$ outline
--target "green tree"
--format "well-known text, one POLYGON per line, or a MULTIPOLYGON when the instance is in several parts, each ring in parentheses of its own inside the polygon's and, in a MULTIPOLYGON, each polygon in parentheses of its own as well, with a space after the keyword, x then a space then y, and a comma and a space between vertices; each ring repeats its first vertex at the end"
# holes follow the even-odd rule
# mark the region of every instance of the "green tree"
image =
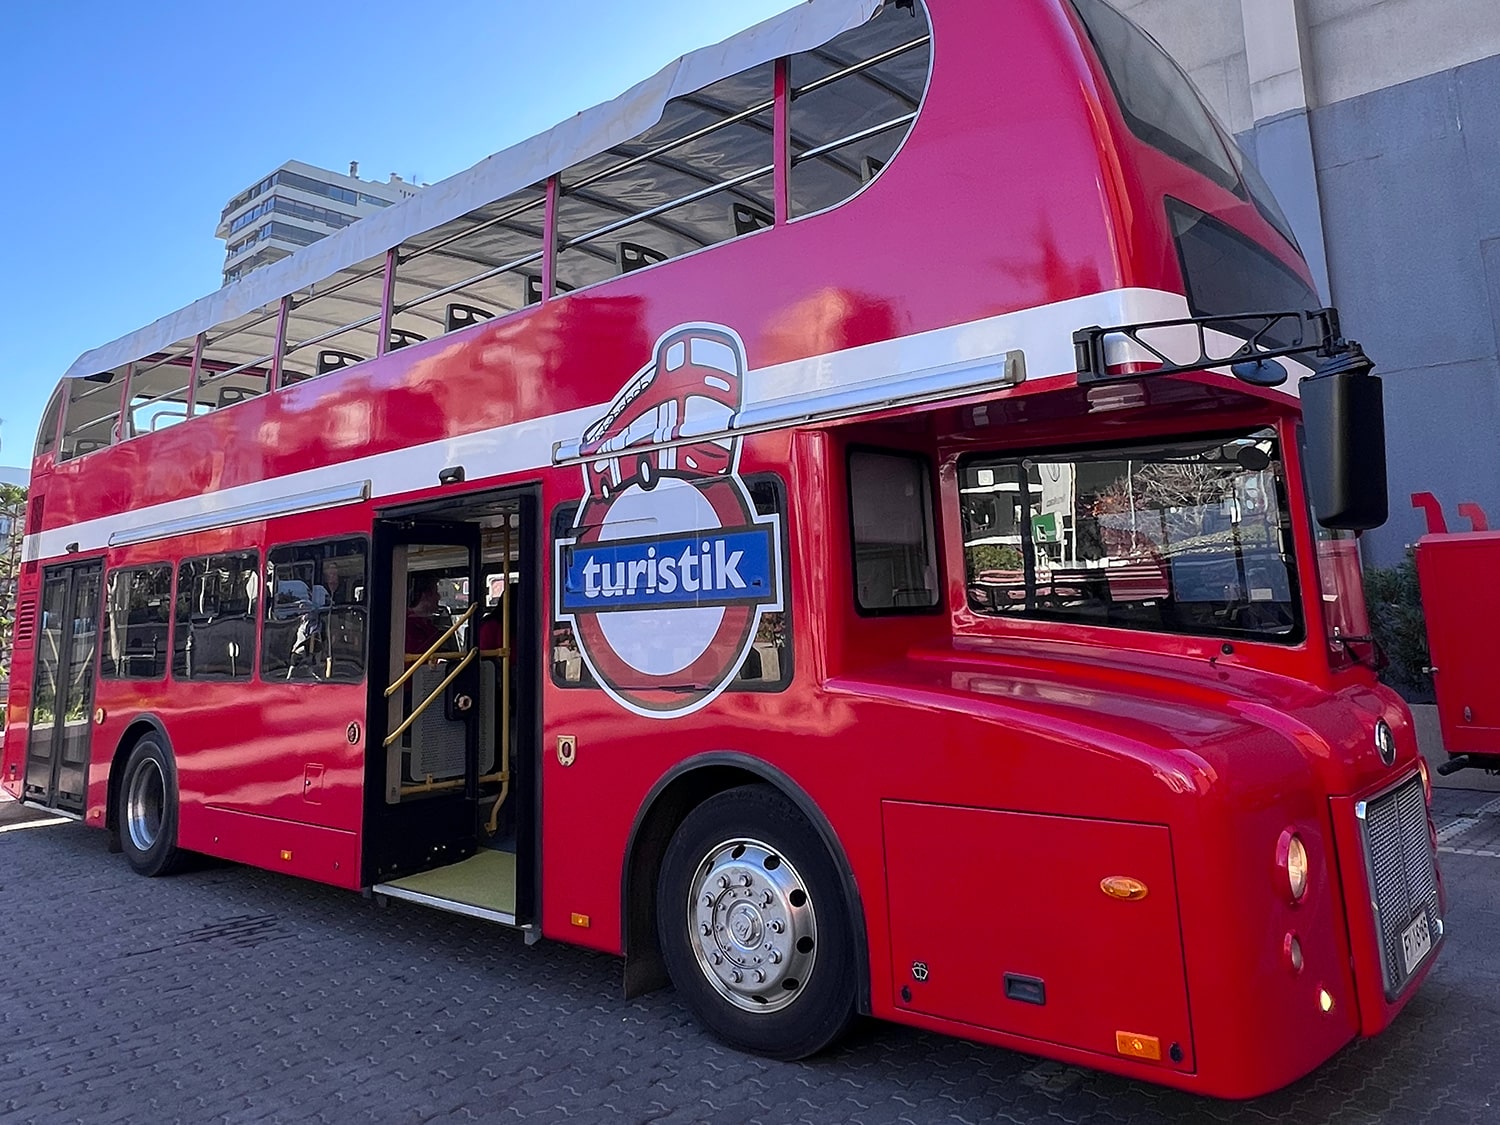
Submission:
MULTIPOLYGON (((22 486, 0 484, 0 682, 9 680, 23 526, 27 492, 22 486)), ((0 710, 0 723, 3 723, 3 710, 0 710)))
POLYGON ((1435 688, 1428 668, 1430 661, 1419 579, 1413 554, 1409 549, 1404 560, 1395 567, 1366 567, 1364 572, 1365 590, 1372 632, 1389 663, 1381 672, 1382 679, 1412 702, 1431 702, 1435 697, 1435 688))

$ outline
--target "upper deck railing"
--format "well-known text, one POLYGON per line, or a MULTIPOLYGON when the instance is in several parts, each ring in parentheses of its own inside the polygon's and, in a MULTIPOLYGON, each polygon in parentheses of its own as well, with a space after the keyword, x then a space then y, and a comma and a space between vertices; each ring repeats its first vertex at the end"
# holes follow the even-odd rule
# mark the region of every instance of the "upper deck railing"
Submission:
POLYGON ((705 52, 698 52, 611 102, 358 223, 152 325, 84 356, 74 365, 43 421, 37 452, 67 460, 619 276, 828 209, 856 195, 895 155, 916 117, 930 73, 930 33, 925 7, 916 0, 816 0, 705 52), (558 151, 579 153, 560 168, 547 164, 558 151))

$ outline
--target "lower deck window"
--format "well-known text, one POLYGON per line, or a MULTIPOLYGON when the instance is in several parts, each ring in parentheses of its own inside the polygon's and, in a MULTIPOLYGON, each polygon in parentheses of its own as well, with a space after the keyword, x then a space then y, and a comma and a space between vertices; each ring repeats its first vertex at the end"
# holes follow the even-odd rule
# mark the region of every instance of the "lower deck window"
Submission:
POLYGON ((1160 632, 1219 635, 1292 643, 1304 635, 1278 442, 1272 430, 1242 435, 1065 454, 968 459, 960 468, 960 488, 968 605, 975 613, 1103 625, 1160 632))
POLYGON ((196 680, 249 680, 255 663, 256 619, 260 582, 258 553, 251 551, 207 556, 183 561, 178 568, 174 638, 173 674, 176 678, 196 680))
POLYGON ((907 454, 857 450, 849 455, 849 477, 856 602, 862 613, 883 613, 933 609, 939 601, 928 469, 923 458, 907 454))
POLYGON ((105 631, 100 676, 105 679, 122 678, 160 680, 166 676, 172 592, 172 568, 169 563, 152 566, 115 570, 110 573, 107 585, 105 631))
POLYGON ((366 582, 367 541, 360 537, 276 547, 268 553, 266 572, 269 596, 266 600, 261 659, 262 677, 268 681, 357 682, 363 677, 368 616, 366 582))

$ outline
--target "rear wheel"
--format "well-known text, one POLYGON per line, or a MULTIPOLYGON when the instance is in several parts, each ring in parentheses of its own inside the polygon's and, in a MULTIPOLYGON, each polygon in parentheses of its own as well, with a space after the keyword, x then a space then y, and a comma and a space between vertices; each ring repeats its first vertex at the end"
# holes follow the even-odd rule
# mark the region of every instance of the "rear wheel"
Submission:
POLYGON ((818 833, 787 798, 770 786, 756 785, 729 790, 707 800, 684 819, 667 850, 659 876, 657 906, 659 941, 673 982, 702 1024, 733 1047, 780 1059, 801 1059, 830 1045, 846 1030, 854 1015, 856 985, 852 930, 837 871, 818 833))
POLYGON ((142 875, 155 876, 172 874, 183 866, 187 856, 176 845, 178 817, 175 767, 170 754, 156 735, 146 735, 135 745, 127 762, 119 790, 117 821, 122 849, 133 869, 142 875))

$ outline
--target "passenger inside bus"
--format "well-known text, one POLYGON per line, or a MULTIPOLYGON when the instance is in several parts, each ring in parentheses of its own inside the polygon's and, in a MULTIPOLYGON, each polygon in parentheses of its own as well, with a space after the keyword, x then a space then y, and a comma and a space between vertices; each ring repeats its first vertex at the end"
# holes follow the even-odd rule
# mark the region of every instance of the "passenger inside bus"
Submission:
POLYGON ((440 608, 437 574, 430 572, 421 572, 414 575, 411 580, 406 626, 405 651, 411 655, 419 655, 428 651, 440 638, 444 631, 434 619, 440 608))
POLYGON ((336 559, 325 559, 322 565, 322 582, 313 588, 312 599, 314 606, 320 609, 339 604, 349 604, 353 599, 352 583, 343 583, 336 559))

